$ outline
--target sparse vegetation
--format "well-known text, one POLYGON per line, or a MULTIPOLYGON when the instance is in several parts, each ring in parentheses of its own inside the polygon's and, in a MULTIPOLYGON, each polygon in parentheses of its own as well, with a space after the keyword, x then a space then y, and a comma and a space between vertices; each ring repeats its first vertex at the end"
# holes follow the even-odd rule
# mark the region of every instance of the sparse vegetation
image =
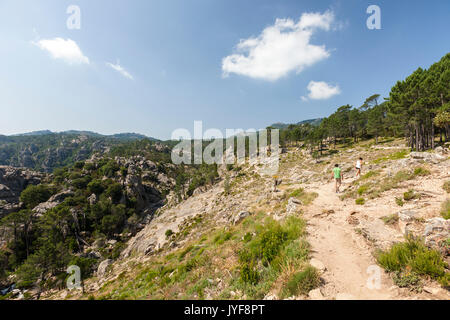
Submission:
POLYGON ((383 220, 385 224, 389 225, 397 223, 399 219, 398 214, 393 214, 381 218, 381 220, 383 220))
POLYGON ((447 199, 442 205, 441 214, 443 218, 447 220, 450 219, 450 199, 447 199))
POLYGON ((431 172, 429 170, 422 167, 418 167, 414 169, 414 175, 417 176, 427 176, 431 174, 431 172))
POLYGON ((448 181, 447 181, 444 183, 442 188, 448 193, 450 193, 450 180, 448 181))
POLYGON ((374 161, 375 164, 379 164, 379 163, 391 160, 398 160, 406 158, 406 157, 409 153, 409 151, 407 150, 402 150, 389 155, 378 159, 374 161))
POLYGON ((289 197, 293 197, 299 200, 300 200, 303 205, 308 205, 312 203, 318 196, 318 194, 313 192, 305 192, 303 188, 300 188, 293 191, 289 194, 289 197))
POLYGON ((355 200, 355 203, 358 205, 364 205, 365 203, 365 199, 363 198, 359 198, 355 200))
POLYGON ((405 201, 409 201, 420 198, 421 195, 413 190, 409 190, 403 194, 403 198, 405 201))
POLYGON ((169 230, 166 230, 165 234, 166 238, 168 238, 172 236, 173 235, 173 231, 171 229, 167 229, 169 230))
POLYGON ((398 206, 403 206, 404 204, 404 200, 403 202, 402 198, 397 197, 396 196, 395 201, 398 206))
POLYGON ((417 283, 414 279, 414 275, 424 276, 428 276, 439 281, 444 286, 448 285, 449 275, 448 271, 446 271, 447 265, 438 251, 427 248, 421 240, 410 237, 404 242, 395 244, 387 251, 378 253, 377 260, 380 265, 389 272, 397 273, 394 278, 405 283, 405 285, 409 283, 417 283))
POLYGON ((286 297, 297 296, 301 294, 307 295, 309 291, 310 291, 316 288, 320 285, 321 281, 318 271, 314 267, 308 266, 302 271, 293 274, 284 287, 282 293, 282 297, 286 297))

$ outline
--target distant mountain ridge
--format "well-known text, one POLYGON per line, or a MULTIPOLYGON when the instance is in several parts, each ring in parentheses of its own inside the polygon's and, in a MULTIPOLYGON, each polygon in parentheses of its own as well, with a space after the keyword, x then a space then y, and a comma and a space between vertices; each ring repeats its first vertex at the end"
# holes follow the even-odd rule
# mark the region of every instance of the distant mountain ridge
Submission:
POLYGON ((128 133, 130 132, 108 135, 104 135, 96 132, 90 131, 70 130, 59 132, 55 132, 48 130, 38 130, 40 131, 35 131, 24 133, 12 135, 8 136, 11 137, 35 136, 51 135, 54 134, 59 135, 57 134, 64 135, 83 135, 93 137, 101 137, 114 138, 128 140, 132 140, 149 139, 155 141, 159 141, 158 139, 141 134, 137 133, 128 133))
POLYGON ((110 135, 103 135, 95 132, 71 130, 57 133, 47 130, 44 130, 8 136, 0 135, 0 165, 16 167, 25 167, 40 171, 51 172, 56 168, 73 165, 76 161, 83 161, 91 157, 94 153, 98 153, 102 154, 107 153, 112 149, 121 146, 124 148, 131 147, 136 144, 148 142, 153 145, 160 145, 165 143, 159 140, 135 133, 122 133, 110 135))
MULTIPOLYGON (((323 118, 315 118, 317 119, 312 119, 304 120, 293 124, 296 125, 309 124, 315 126, 319 125, 322 122, 323 118)), ((287 127, 292 124, 288 124, 279 122, 271 125, 272 128, 279 129, 283 129, 287 128, 287 127)))

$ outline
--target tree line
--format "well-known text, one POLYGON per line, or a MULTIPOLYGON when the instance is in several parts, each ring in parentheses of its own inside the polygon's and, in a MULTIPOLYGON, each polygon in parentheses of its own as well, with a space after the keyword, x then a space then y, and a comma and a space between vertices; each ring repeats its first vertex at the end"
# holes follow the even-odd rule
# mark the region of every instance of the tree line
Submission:
POLYGON ((335 147, 339 140, 351 138, 356 142, 361 139, 369 139, 374 138, 377 144, 379 137, 404 137, 408 146, 411 150, 422 151, 435 147, 437 136, 440 143, 450 141, 450 52, 438 62, 434 64, 427 70, 419 68, 404 80, 396 83, 392 88, 388 98, 381 99, 379 94, 375 94, 367 98, 361 106, 356 108, 347 104, 340 107, 328 117, 323 119, 319 125, 304 124, 298 125, 291 125, 280 131, 280 142, 283 146, 295 144, 301 141, 321 152, 326 141, 335 147))

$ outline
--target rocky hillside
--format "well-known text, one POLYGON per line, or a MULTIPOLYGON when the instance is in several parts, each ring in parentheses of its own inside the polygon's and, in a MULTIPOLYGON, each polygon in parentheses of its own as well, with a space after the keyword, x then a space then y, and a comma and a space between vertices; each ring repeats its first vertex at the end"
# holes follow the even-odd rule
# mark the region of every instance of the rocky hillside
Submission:
POLYGON ((78 161, 83 161, 88 159, 95 153, 106 153, 115 147, 126 143, 132 141, 147 139, 156 143, 156 140, 142 135, 131 133, 126 133, 106 136, 92 132, 78 131, 70 131, 59 133, 54 133, 50 131, 40 131, 14 136, 0 136, 0 165, 29 168, 40 171, 51 172, 56 168, 71 165, 78 161))
POLYGON ((85 161, 77 161, 74 165, 56 169, 51 174, 35 172, 29 169, 0 166, 0 208, 2 215, 0 222, 0 288, 14 284, 27 293, 26 298, 36 298, 44 291, 63 286, 67 265, 79 265, 85 277, 89 277, 104 259, 118 259, 127 241, 141 230, 154 218, 158 208, 167 205, 173 205, 214 183, 217 176, 216 166, 175 166, 169 162, 170 157, 169 148, 143 140, 116 146, 107 153, 95 153, 85 161))
POLYGON ((264 176, 257 165, 219 168, 221 182, 205 190, 198 189, 193 196, 179 203, 168 203, 158 210, 154 218, 129 241, 117 260, 104 260, 92 277, 84 282, 84 292, 51 289, 43 296, 48 299, 314 299, 449 299, 449 265, 450 155, 448 149, 439 147, 433 152, 410 153, 399 140, 388 140, 376 145, 368 142, 351 145, 340 145, 337 149, 324 152, 322 157, 314 157, 304 148, 290 148, 281 157, 281 168, 277 177, 264 176), (342 191, 336 195, 330 172, 335 163, 340 163, 345 175, 342 191), (363 176, 355 178, 354 163, 359 156, 364 158, 363 176), (370 285, 371 274, 379 271, 380 281, 370 285))
POLYGON ((16 168, 5 166, 0 166, 0 218, 11 212, 15 211, 19 209, 19 198, 22 191, 29 185, 36 185, 40 183, 43 177, 43 174, 24 168, 16 168))

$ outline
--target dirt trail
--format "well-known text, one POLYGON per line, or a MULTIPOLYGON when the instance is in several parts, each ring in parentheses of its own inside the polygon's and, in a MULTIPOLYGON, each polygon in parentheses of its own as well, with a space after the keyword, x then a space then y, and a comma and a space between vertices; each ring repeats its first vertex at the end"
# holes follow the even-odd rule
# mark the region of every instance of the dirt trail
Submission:
MULTIPOLYGON (((367 269, 371 266, 377 266, 371 250, 362 237, 355 233, 352 227, 346 220, 356 207, 345 205, 334 191, 334 182, 315 186, 310 191, 318 192, 318 197, 306 210, 305 217, 308 222, 309 241, 312 247, 312 257, 319 260, 325 265, 326 270, 321 277, 326 281, 321 290, 326 299, 331 299, 335 298, 376 300, 381 299, 395 299, 395 293, 388 289, 393 286, 392 280, 380 268, 381 286, 377 289, 369 289, 367 283, 372 273, 367 269)), ((343 187, 347 185, 353 181, 345 181, 343 187)))

